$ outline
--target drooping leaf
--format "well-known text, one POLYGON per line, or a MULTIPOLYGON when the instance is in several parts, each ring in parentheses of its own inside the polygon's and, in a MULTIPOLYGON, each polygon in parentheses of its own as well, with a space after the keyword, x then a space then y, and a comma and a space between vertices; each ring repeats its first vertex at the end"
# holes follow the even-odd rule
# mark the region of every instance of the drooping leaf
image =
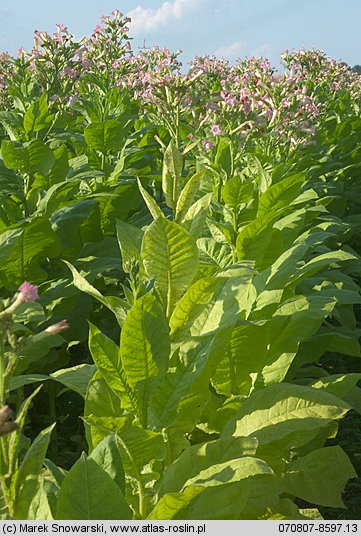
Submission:
POLYGON ((236 459, 242 456, 255 455, 258 442, 253 438, 244 438, 231 436, 198 445, 193 445, 184 450, 177 460, 167 467, 162 476, 159 494, 161 496, 167 493, 173 493, 181 491, 188 479, 194 478, 200 473, 206 469, 217 464, 225 463, 230 460, 236 459))
POLYGON ((300 385, 283 383, 269 386, 252 394, 242 406, 237 415, 229 421, 224 430, 223 435, 232 435, 246 437, 255 437, 261 446, 276 442, 289 448, 306 444, 309 440, 317 434, 320 429, 334 420, 340 419, 350 408, 345 402, 329 393, 300 385))
POLYGON ((95 366, 87 364, 81 364, 70 368, 60 369, 55 372, 50 374, 50 378, 62 384, 69 389, 73 390, 79 394, 84 398, 85 396, 87 387, 89 382, 93 376, 96 370, 95 366))
MULTIPOLYGON (((269 480, 273 488, 277 487, 272 471, 266 463, 255 458, 244 456, 246 457, 211 466, 192 479, 187 480, 182 492, 176 493, 167 493, 159 501, 149 517, 155 519, 243 519, 242 511, 247 507, 247 503, 252 493, 252 487, 258 485, 257 478, 265 478, 269 480)), ((269 494, 268 504, 273 502, 269 494)), ((266 509, 265 503, 260 507, 266 509)))
POLYGON ((286 207, 296 198, 305 179, 304 174, 297 174, 286 178, 279 182, 267 188, 267 190, 259 197, 258 216, 261 216, 267 214, 271 211, 275 211, 282 208, 286 207))
POLYGON ((297 459, 289 464, 286 472, 282 479, 282 487, 285 492, 307 501, 309 503, 332 507, 344 507, 341 494, 345 486, 349 479, 357 476, 357 475, 349 459, 342 449, 338 446, 316 449, 305 456, 297 459))
POLYGON ((97 300, 104 305, 113 312, 116 317, 119 324, 122 324, 126 315, 124 308, 126 306, 126 302, 120 298, 112 296, 104 296, 95 288, 83 277, 79 273, 71 264, 64 260, 63 262, 66 264, 72 273, 73 277, 73 282, 76 287, 80 290, 88 294, 97 300))

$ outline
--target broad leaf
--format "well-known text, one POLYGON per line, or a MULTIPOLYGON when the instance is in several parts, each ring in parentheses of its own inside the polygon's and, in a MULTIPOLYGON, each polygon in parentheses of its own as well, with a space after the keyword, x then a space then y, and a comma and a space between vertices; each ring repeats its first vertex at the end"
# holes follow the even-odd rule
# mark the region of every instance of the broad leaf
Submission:
POLYGON ((282 487, 284 492, 302 499, 310 503, 332 507, 344 507, 341 494, 348 480, 357 476, 355 471, 347 456, 339 446, 334 446, 315 450, 289 464, 286 472, 282 479, 282 487))
POLYGON ((304 445, 317 434, 320 429, 334 420, 341 418, 350 408, 346 403, 327 392, 294 384, 283 383, 269 386, 252 394, 242 406, 237 415, 229 421, 222 434, 247 437, 255 437, 261 446, 276 442, 288 448, 304 445))
POLYGON ((144 427, 147 428, 148 418, 149 400, 154 394, 155 389, 166 373, 170 351, 170 344, 168 324, 162 307, 153 294, 148 293, 137 300, 125 319, 122 329, 120 347, 122 364, 128 384, 135 393, 138 401, 137 405, 140 410, 140 419, 144 427))
POLYGON ((142 230, 123 221, 117 220, 116 223, 117 236, 122 256, 122 262, 123 272, 130 273, 135 263, 140 261, 141 247, 143 236, 144 234, 142 230))
POLYGON ((123 132, 123 126, 118 119, 109 119, 102 122, 94 122, 85 128, 84 133, 84 137, 87 144, 92 148, 104 154, 108 154, 115 151, 119 151, 124 143, 123 132))
POLYGON ((104 440, 100 442, 92 452, 89 458, 96 462, 112 479, 118 486, 124 495, 125 491, 125 478, 123 465, 120 453, 121 448, 119 440, 116 435, 110 434, 104 440))
POLYGON ((145 270, 148 276, 155 279, 155 285, 165 300, 167 305, 167 316, 169 316, 177 300, 182 294, 197 273, 198 267, 198 250, 195 242, 191 235, 176 223, 167 220, 163 217, 158 217, 148 228, 144 234, 142 248, 142 258, 145 270))
POLYGON ((64 480, 59 492, 57 506, 56 519, 67 520, 109 520, 132 519, 132 512, 125 500, 121 490, 105 470, 104 470, 92 459, 86 457, 84 453, 68 473, 64 480))
POLYGON ((143 429, 133 423, 126 417, 97 417, 89 415, 85 417, 85 421, 93 426, 100 427, 106 431, 117 435, 123 464, 126 475, 138 481, 145 481, 152 478, 151 471, 145 469, 155 460, 164 460, 166 453, 164 441, 162 434, 143 429))
POLYGON ((120 350, 118 346, 98 329, 91 322, 89 325, 89 348, 94 361, 99 371, 109 386, 122 400, 122 406, 134 411, 137 406, 136 396, 133 390, 129 384, 122 364, 120 350))

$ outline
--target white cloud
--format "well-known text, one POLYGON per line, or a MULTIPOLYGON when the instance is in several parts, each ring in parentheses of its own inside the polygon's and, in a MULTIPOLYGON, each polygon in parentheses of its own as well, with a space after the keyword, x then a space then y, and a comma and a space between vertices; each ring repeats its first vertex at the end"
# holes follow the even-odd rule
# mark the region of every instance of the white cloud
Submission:
POLYGON ((253 56, 258 57, 269 58, 273 55, 273 50, 270 44, 266 43, 265 43, 255 48, 257 49, 252 50, 250 55, 253 56))
POLYGON ((135 36, 142 35, 147 32, 152 32, 168 26, 177 22, 185 15, 188 15, 189 11, 199 7, 203 0, 174 0, 173 2, 165 1, 158 9, 146 8, 140 5, 127 13, 127 14, 132 20, 130 26, 131 34, 135 36))
POLYGON ((234 60, 243 55, 246 47, 246 43, 242 41, 238 41, 228 46, 221 47, 214 52, 215 57, 221 57, 230 60, 234 60))

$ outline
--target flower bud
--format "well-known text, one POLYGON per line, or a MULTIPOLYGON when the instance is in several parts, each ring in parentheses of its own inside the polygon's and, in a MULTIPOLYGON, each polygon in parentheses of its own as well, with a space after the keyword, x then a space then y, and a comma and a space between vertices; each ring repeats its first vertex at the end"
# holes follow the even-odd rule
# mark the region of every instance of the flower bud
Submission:
POLYGON ((45 331, 47 333, 50 335, 55 335, 62 331, 63 331, 69 328, 69 324, 68 324, 67 320, 62 320, 46 328, 45 331))
POLYGON ((9 406, 3 406, 0 410, 0 436, 3 436, 16 430, 20 427, 19 426, 18 424, 10 420, 9 420, 12 414, 12 411, 9 406))

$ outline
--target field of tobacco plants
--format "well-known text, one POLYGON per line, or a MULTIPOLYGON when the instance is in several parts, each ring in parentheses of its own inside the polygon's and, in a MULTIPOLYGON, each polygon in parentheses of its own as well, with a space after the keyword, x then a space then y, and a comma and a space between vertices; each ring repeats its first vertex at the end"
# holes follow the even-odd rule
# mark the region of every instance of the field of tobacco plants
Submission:
POLYGON ((185 73, 176 54, 157 48, 132 52, 127 32, 129 20, 116 11, 101 20, 90 37, 76 42, 62 24, 53 35, 35 31, 34 49, 12 56, 0 54, 0 477, 0 510, 2 519, 81 520, 258 519, 361 519, 361 419, 360 286, 361 264, 361 77, 319 51, 284 52, 281 75, 264 59, 248 58, 232 66, 214 57, 196 57, 185 73))

